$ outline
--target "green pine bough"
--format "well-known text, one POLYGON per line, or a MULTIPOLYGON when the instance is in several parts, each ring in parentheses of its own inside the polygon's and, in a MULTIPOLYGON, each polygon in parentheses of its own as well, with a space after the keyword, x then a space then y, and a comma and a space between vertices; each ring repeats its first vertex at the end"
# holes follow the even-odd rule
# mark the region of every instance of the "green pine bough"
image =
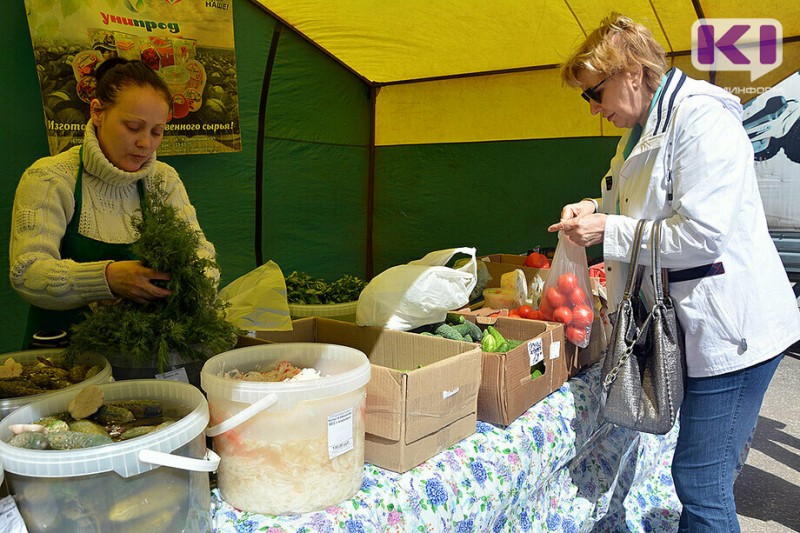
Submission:
POLYGON ((232 348, 239 332, 225 317, 224 309, 228 305, 218 297, 216 282, 205 273, 210 270, 218 270, 218 264, 212 259, 197 257, 201 236, 189 223, 180 217, 176 208, 166 202, 163 184, 158 182, 141 198, 144 217, 137 213, 132 223, 140 238, 132 246, 132 250, 145 266, 171 274, 171 279, 162 284, 173 293, 163 300, 142 304, 124 298, 113 305, 102 305, 94 312, 85 314, 85 319, 71 328, 71 344, 66 351, 68 358, 87 352, 120 354, 145 368, 154 366, 160 374, 168 367, 171 354, 178 354, 186 361, 197 361, 232 348))

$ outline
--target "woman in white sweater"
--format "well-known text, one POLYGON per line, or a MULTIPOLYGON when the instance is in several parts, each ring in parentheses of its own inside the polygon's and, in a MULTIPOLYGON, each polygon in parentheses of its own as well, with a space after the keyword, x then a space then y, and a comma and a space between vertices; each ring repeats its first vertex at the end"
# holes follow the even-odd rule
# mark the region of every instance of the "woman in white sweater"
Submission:
POLYGON ((130 246, 137 238, 131 216, 139 210, 141 196, 160 179, 168 200, 201 235, 201 254, 212 259, 216 251, 203 235, 183 185, 175 169, 157 160, 155 152, 161 142, 171 111, 171 97, 167 86, 157 74, 141 62, 112 59, 101 64, 97 73, 96 97, 90 104, 91 118, 86 127, 83 144, 57 155, 40 159, 25 171, 18 185, 13 208, 10 244, 10 280, 13 287, 31 306, 23 347, 27 347, 33 333, 45 330, 68 330, 91 302, 127 298, 142 303, 165 298, 171 292, 152 281, 170 279, 169 272, 159 272, 146 267, 131 254, 130 246))

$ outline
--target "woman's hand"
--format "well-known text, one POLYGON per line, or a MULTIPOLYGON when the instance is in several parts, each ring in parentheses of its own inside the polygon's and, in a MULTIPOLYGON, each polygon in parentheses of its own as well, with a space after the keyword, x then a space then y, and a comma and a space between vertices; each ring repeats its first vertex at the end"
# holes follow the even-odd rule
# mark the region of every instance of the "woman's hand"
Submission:
POLYGON ((586 247, 603 242, 605 226, 607 215, 595 213, 595 204, 590 200, 583 200, 577 203, 569 204, 562 209, 560 222, 547 227, 549 232, 563 231, 568 238, 576 244, 586 247))
POLYGON ((171 291, 153 284, 151 280, 171 280, 170 273, 159 272, 142 265, 141 261, 115 261, 106 266, 106 278, 110 289, 115 295, 130 299, 141 304, 162 299, 170 295, 171 291))

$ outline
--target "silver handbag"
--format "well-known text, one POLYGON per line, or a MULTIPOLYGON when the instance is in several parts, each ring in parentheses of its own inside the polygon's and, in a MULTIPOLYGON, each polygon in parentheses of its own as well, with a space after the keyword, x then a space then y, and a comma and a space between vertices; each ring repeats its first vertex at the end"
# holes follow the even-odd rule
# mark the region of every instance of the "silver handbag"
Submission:
POLYGON ((645 267, 637 264, 646 220, 640 220, 637 225, 632 251, 631 262, 622 302, 619 306, 602 371, 601 415, 609 422, 625 427, 652 434, 665 434, 672 428, 684 396, 685 362, 683 333, 678 322, 673 302, 668 293, 667 271, 660 268, 659 247, 662 222, 654 221, 651 244, 652 266, 652 278, 656 304, 648 311, 640 293, 640 289, 645 267))

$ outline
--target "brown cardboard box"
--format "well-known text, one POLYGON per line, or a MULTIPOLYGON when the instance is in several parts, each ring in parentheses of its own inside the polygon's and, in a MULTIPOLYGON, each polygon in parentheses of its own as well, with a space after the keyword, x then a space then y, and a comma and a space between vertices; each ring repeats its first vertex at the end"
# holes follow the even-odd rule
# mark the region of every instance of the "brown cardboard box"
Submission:
POLYGON ((293 332, 258 332, 258 338, 274 342, 317 342, 344 345, 364 351, 372 364, 370 381, 367 386, 365 461, 398 472, 405 472, 475 432, 478 391, 481 381, 481 349, 474 344, 368 326, 358 326, 352 323, 317 317, 293 320, 293 332))
POLYGON ((569 372, 569 377, 573 377, 585 368, 599 361, 602 357, 606 349, 607 341, 606 333, 600 318, 595 318, 592 324, 589 345, 585 348, 580 348, 569 342, 566 343, 567 351, 567 361, 569 372))
POLYGON ((540 269, 523 266, 526 256, 522 255, 504 254, 493 254, 480 257, 477 259, 484 262, 487 269, 492 278, 487 285, 487 287, 499 287, 502 275, 503 274, 517 269, 521 269, 525 275, 528 286, 538 274, 545 282, 550 269, 540 269))
POLYGON ((478 399, 478 419, 490 423, 507 426, 532 406, 560 387, 567 379, 567 361, 565 355, 564 327, 559 323, 522 319, 482 316, 473 312, 464 312, 467 319, 477 323, 484 331, 490 323, 507 339, 527 341, 506 353, 482 352, 482 376, 478 399), (544 360, 545 370, 544 375, 531 380, 531 367, 544 360))

